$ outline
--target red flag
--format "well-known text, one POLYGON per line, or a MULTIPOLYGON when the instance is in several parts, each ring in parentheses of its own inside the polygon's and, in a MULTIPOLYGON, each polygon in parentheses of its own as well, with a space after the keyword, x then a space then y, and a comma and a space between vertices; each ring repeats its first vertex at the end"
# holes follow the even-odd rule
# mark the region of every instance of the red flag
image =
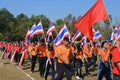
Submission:
POLYGON ((93 24, 102 20, 104 20, 108 19, 108 16, 104 5, 103 0, 97 0, 97 1, 89 11, 83 16, 82 17, 81 19, 76 22, 75 27, 81 31, 83 35, 84 35, 91 40, 93 40, 93 35, 92 28, 93 24))

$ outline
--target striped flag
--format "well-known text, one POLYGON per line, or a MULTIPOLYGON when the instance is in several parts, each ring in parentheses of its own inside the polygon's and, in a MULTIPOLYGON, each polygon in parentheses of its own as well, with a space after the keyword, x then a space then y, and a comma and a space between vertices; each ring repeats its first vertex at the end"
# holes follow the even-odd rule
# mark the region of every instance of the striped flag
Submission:
POLYGON ((27 36, 29 36, 33 33, 36 28, 36 24, 34 24, 27 34, 27 36))
POLYGON ((60 44, 65 37, 69 37, 70 35, 68 30, 65 24, 64 25, 58 34, 54 41, 54 44, 57 46, 60 44))
POLYGON ((39 23, 38 24, 35 28, 30 37, 32 37, 37 34, 43 34, 43 27, 41 22, 39 23))
POLYGON ((114 40, 114 34, 113 31, 108 39, 108 41, 114 40))
POLYGON ((73 42, 78 38, 80 37, 81 33, 78 29, 77 31, 72 38, 72 42, 73 42))
POLYGON ((28 28, 28 30, 25 37, 24 42, 24 43, 26 46, 29 41, 30 43, 30 30, 28 28))
POLYGON ((15 50, 14 53, 13 53, 11 58, 11 62, 14 62, 14 59, 16 52, 15 50))
POLYGON ((87 40, 87 37, 85 36, 83 36, 81 41, 82 45, 86 44, 87 40))
POLYGON ((96 31, 93 36, 93 41, 95 41, 101 38, 102 36, 100 32, 101 31, 96 31))
POLYGON ((26 53, 26 49, 25 49, 22 54, 19 64, 19 67, 21 67, 24 59, 25 59, 26 53))
POLYGON ((56 30, 55 25, 53 22, 50 22, 50 24, 48 28, 48 30, 46 34, 47 35, 49 35, 52 31, 56 30))
POLYGON ((52 36, 52 33, 55 29, 56 31, 55 24, 51 21, 46 34, 46 41, 49 42, 51 41, 50 37, 52 36))

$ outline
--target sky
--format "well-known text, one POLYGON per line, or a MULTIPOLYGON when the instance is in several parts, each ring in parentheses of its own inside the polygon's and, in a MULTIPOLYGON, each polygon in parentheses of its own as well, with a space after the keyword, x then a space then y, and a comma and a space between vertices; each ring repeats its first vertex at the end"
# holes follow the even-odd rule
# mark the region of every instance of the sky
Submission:
MULTIPOLYGON (((97 0, 0 0, 0 9, 5 8, 12 13, 15 17, 21 13, 23 13, 29 17, 33 14, 35 15, 39 15, 43 14, 49 18, 50 19, 54 20, 54 21, 58 19, 62 19, 66 16, 71 13, 73 15, 71 16, 76 16, 76 17, 80 15, 84 15, 94 4, 97 0)), ((119 19, 120 21, 120 0, 104 0, 104 3, 108 14, 112 15, 113 21, 112 23, 115 24, 116 22, 120 22, 119 19)))

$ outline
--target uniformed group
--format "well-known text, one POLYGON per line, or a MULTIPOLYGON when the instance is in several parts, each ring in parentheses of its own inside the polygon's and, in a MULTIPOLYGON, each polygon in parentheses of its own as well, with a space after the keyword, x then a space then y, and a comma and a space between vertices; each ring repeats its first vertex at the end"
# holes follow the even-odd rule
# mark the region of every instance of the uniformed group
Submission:
POLYGON ((80 43, 73 43, 69 42, 69 38, 66 37, 59 46, 56 46, 51 42, 46 43, 44 39, 42 39, 38 42, 32 42, 26 45, 25 46, 23 42, 19 43, 18 42, 10 43, 5 43, 1 41, 0 43, 0 47, 1 51, 3 51, 1 58, 2 59, 6 58, 6 57, 12 61, 17 62, 15 63, 20 63, 22 67, 25 63, 25 60, 28 59, 31 61, 31 73, 34 73, 35 71, 34 69, 37 62, 39 63, 39 69, 40 77, 44 79, 45 80, 49 80, 48 77, 48 75, 50 75, 52 80, 63 80, 64 76, 67 80, 72 80, 72 76, 74 76, 79 80, 84 80, 84 77, 88 76, 88 77, 92 76, 89 69, 92 68, 92 71, 98 70, 98 72, 96 80, 102 80, 104 76, 106 79, 107 80, 120 80, 120 54, 119 50, 120 52, 119 46, 120 48, 120 40, 117 40, 114 45, 110 40, 110 42, 106 41, 102 41, 101 44, 97 44, 96 42, 92 42, 88 41, 84 44, 80 43), (52 72, 51 73, 51 74, 48 73, 52 72), (24 55, 22 54, 25 53, 24 55), (112 76, 113 73, 113 78, 112 76), (111 71, 112 70, 114 71, 111 71))

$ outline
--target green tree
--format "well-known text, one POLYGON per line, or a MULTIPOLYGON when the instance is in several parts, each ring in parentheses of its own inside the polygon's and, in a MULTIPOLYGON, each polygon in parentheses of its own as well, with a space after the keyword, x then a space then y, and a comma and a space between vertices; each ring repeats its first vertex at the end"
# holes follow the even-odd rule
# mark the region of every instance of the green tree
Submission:
POLYGON ((112 15, 109 15, 109 19, 108 20, 104 20, 104 22, 106 25, 110 25, 112 22, 112 15))
MULTIPOLYGON (((0 31, 3 35, 5 38, 5 40, 8 40, 11 28, 11 24, 12 26, 11 22, 14 20, 14 16, 5 8, 2 8, 0 11, 0 31), (6 35, 6 33, 7 33, 7 34, 6 35)), ((13 22, 13 24, 14 24, 14 23, 13 22)))
POLYGON ((0 40, 3 40, 3 35, 4 34, 0 33, 0 40))
POLYGON ((65 22, 61 19, 57 19, 56 22, 57 27, 58 26, 62 26, 64 23, 65 22))

